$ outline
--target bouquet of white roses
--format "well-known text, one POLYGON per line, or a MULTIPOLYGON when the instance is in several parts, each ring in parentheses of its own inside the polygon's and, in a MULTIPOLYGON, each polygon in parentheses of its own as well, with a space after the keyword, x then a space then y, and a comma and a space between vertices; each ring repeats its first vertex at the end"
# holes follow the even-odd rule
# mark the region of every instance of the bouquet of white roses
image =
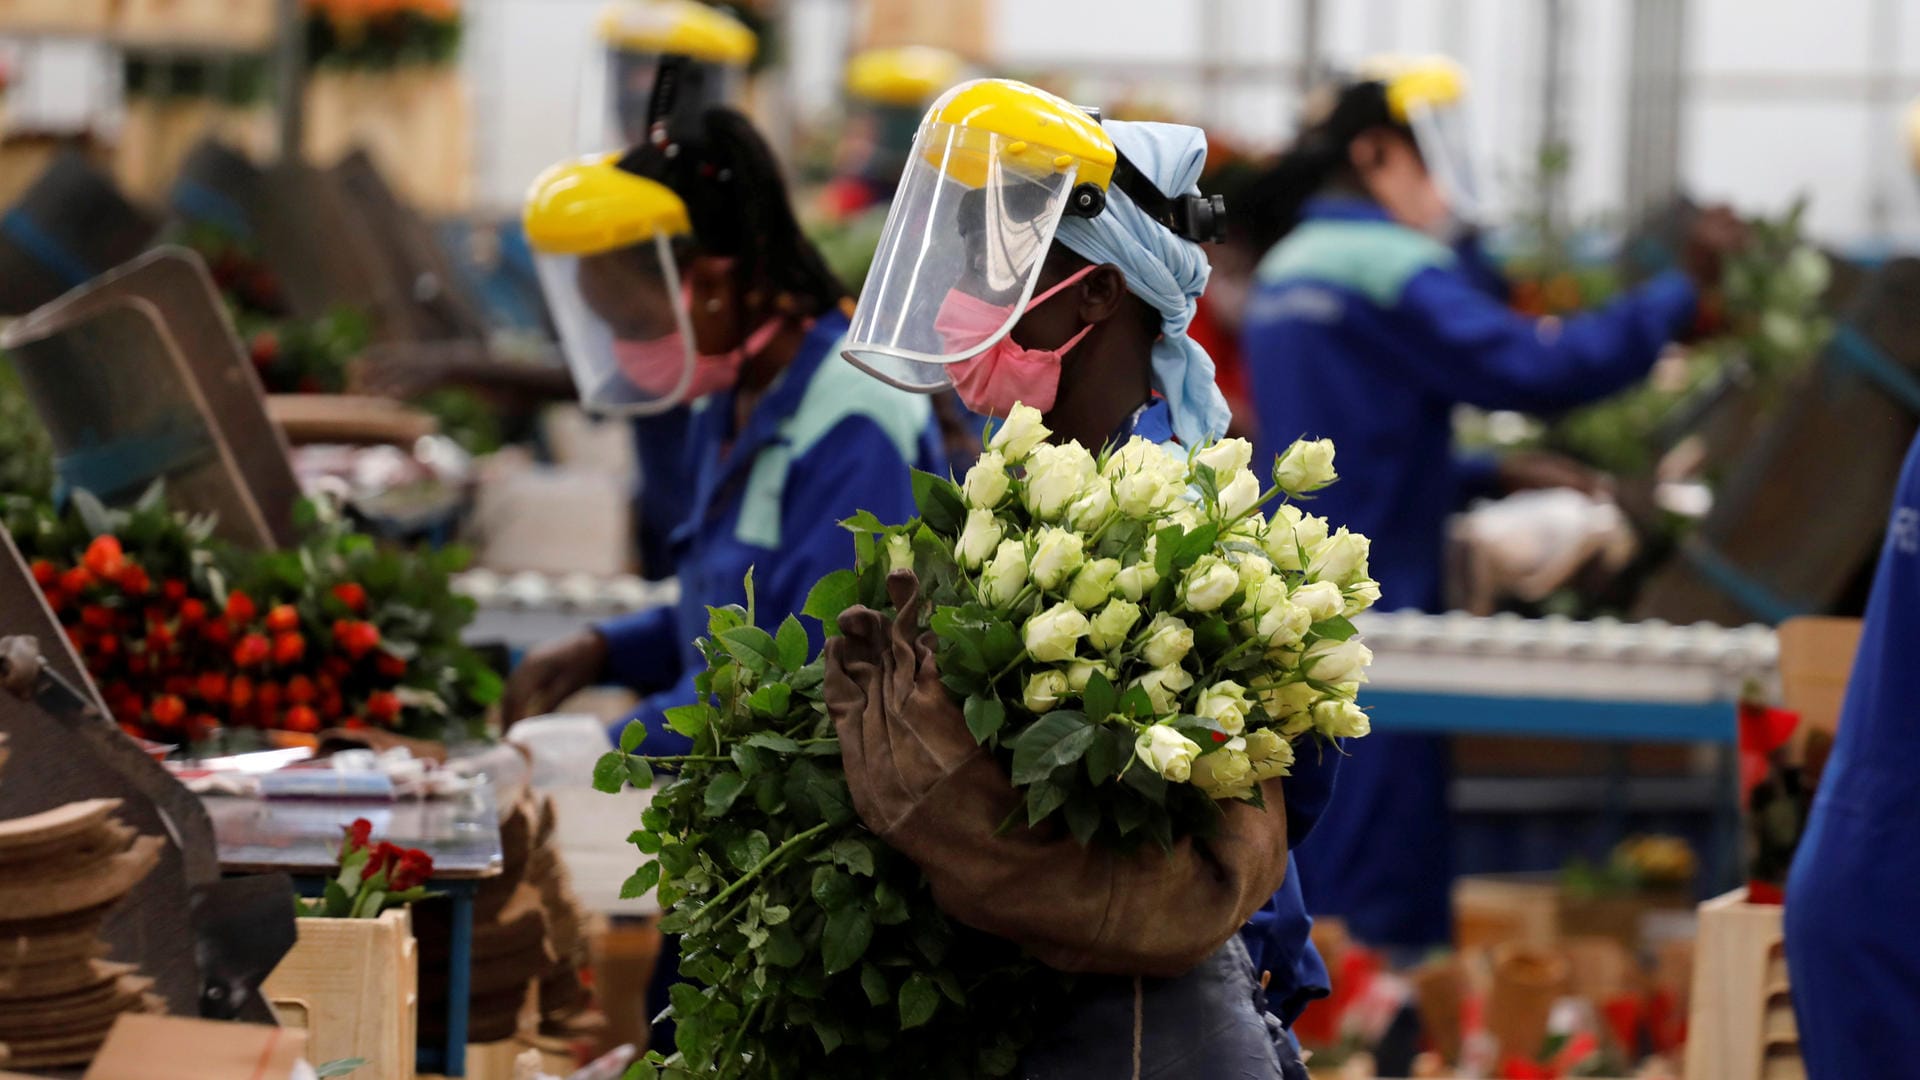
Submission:
POLYGON ((917 519, 892 527, 863 512, 845 523, 856 535, 857 567, 822 580, 806 608, 828 625, 852 603, 887 610, 886 575, 901 568, 914 570, 931 611, 942 681, 963 705, 971 734, 1003 755, 1032 825, 1059 814, 1080 843, 1201 835, 1219 815, 1216 800, 1260 801, 1260 782, 1287 774, 1298 753, 1333 752, 1321 742, 1367 735, 1369 719, 1354 701, 1372 656, 1348 620, 1380 596, 1367 571, 1368 539, 1303 511, 1294 501, 1336 480, 1330 441, 1298 441, 1274 462, 1268 487, 1251 471, 1252 446, 1238 438, 1180 450, 1137 438, 1096 455, 1076 443, 1050 445, 1038 411, 1018 405, 960 484, 916 472, 917 519), (1271 519, 1259 508, 1281 498, 1271 519))

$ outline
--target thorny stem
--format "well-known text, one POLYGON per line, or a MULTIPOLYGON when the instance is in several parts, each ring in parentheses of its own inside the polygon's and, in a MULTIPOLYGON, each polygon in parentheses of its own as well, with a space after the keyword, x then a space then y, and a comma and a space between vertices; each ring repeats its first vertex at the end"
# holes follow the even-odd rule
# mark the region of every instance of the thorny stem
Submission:
POLYGON ((715 908, 756 878, 791 849, 806 841, 827 831, 831 825, 823 822, 788 839, 757 863, 740 878, 735 880, 712 899, 702 906, 702 914, 715 908))

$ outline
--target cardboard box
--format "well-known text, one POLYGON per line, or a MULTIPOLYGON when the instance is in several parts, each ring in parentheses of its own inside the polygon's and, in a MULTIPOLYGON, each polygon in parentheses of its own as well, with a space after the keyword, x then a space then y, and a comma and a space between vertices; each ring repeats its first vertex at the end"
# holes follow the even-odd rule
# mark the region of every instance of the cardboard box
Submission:
POLYGON ((308 1042, 304 1032, 283 1028, 183 1018, 130 1014, 117 1021, 85 1076, 85 1080, 276 1080, 290 1076, 296 1062, 304 1056, 308 1042))
POLYGON ((409 910, 392 908, 376 919, 301 918, 296 923, 300 940, 263 984, 263 990, 284 1023, 303 1032, 315 1063, 358 1057, 369 1062, 353 1074, 361 1080, 413 1080, 418 1006, 418 959, 409 910))

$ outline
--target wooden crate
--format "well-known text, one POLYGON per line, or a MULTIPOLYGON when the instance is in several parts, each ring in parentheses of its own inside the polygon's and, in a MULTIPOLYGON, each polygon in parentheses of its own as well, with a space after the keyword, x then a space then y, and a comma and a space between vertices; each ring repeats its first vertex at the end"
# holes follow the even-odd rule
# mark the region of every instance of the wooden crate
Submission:
POLYGON ((211 47, 240 50, 264 50, 273 42, 276 0, 124 0, 115 28, 116 38, 131 44, 183 47, 211 47))
POLYGON ((264 990, 285 1026, 307 1029, 309 1037, 309 1059, 317 1063, 357 1057, 369 1062, 353 1075, 364 1080, 413 1080, 418 1002, 417 954, 408 910, 395 908, 374 919, 299 919, 298 942, 264 983, 264 990))
POLYGON ((1833 735, 1836 731, 1845 692, 1861 636, 1862 622, 1858 618, 1800 617, 1784 621, 1778 629, 1781 690, 1784 707, 1801 713, 1804 728, 1819 728, 1833 735))
POLYGON ((0 32, 41 32, 87 34, 104 32, 110 27, 115 7, 114 0, 0 0, 0 32))
POLYGON ((461 213, 469 205, 472 174, 472 125, 465 83, 457 66, 411 65, 384 71, 320 69, 307 82, 304 154, 308 161, 326 168, 364 147, 381 173, 406 203, 432 217, 461 213))
POLYGON ((1783 907, 1748 903, 1744 887, 1699 905, 1699 934, 1695 952, 1686 1056, 1686 1076, 1723 1080, 1772 1080, 1779 1076, 1802 1075, 1783 942, 1783 907))

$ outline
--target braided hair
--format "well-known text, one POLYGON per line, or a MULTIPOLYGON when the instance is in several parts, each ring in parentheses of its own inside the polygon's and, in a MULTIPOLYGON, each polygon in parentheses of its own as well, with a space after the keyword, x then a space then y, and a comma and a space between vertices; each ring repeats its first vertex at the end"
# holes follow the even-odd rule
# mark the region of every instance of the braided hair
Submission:
POLYGON ((1299 225, 1306 202, 1334 182, 1354 180, 1349 148, 1357 137, 1373 129, 1388 128, 1413 139, 1411 127, 1394 119, 1388 104, 1385 84, 1376 80, 1362 80, 1341 85, 1328 100, 1320 101, 1318 118, 1309 123, 1276 162, 1252 184, 1246 198, 1235 206, 1235 216, 1245 222, 1246 236, 1256 250, 1267 250, 1299 225))
POLYGON ((817 316, 843 304, 850 294, 803 231, 791 205, 787 187, 770 147, 745 115, 729 107, 715 106, 655 128, 656 136, 628 151, 617 164, 621 169, 664 184, 686 203, 696 243, 703 253, 736 259, 735 280, 743 295, 758 289, 791 295, 800 305, 799 315, 817 316))

